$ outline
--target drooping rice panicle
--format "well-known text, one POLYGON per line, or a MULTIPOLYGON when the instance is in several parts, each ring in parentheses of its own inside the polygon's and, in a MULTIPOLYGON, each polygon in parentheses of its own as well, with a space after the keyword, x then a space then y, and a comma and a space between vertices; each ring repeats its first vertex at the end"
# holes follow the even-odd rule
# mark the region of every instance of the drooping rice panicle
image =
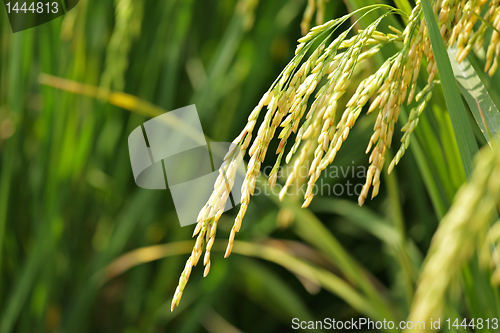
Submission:
MULTIPOLYGON (((462 186, 457 193, 452 206, 446 215, 441 221, 437 230, 433 237, 430 248, 424 263, 408 320, 427 320, 431 318, 439 318, 443 313, 443 300, 453 280, 460 276, 460 270, 474 253, 479 245, 483 245, 482 260, 488 262, 491 257, 491 241, 499 230, 498 225, 493 227, 488 235, 487 231, 496 214, 500 201, 500 142, 498 136, 495 141, 483 148, 475 158, 475 168, 470 182, 462 186)), ((497 249, 492 255, 498 254, 497 249)), ((499 258, 495 258, 496 264, 499 258)))
POLYGON ((399 162, 403 156, 410 143, 411 135, 415 129, 418 125, 419 121, 419 117, 423 111, 426 107, 432 97, 432 90, 436 82, 433 82, 425 87, 416 97, 416 101, 419 102, 418 106, 412 109, 409 116, 408 121, 403 127, 402 130, 405 133, 401 139, 401 145, 399 149, 390 164, 388 168, 388 173, 391 173, 393 169, 399 162))
MULTIPOLYGON (((417 0, 403 32, 391 26, 388 34, 377 30, 380 23, 387 15, 405 13, 386 5, 372 5, 314 27, 298 41, 295 56, 264 95, 249 117, 247 125, 233 143, 232 149, 226 156, 211 197, 200 213, 193 236, 197 236, 196 243, 181 275, 172 303, 172 309, 178 304, 192 269, 204 252, 205 277, 210 269, 210 258, 218 223, 233 185, 236 171, 247 151, 250 158, 241 190, 241 205, 231 230, 225 256, 230 255, 236 234, 240 229, 271 141, 277 136, 279 141, 276 160, 268 181, 272 189, 278 181, 278 171, 284 157, 287 164, 293 161, 293 166, 279 195, 282 200, 302 168, 308 166, 308 177, 303 206, 308 206, 313 199, 316 182, 324 170, 331 164, 362 111, 377 113, 374 130, 367 147, 369 166, 365 183, 358 199, 360 206, 364 203, 370 190, 372 199, 378 194, 387 151, 391 148, 395 125, 398 120, 402 105, 417 102, 410 113, 399 148, 388 168, 389 174, 400 161, 409 145, 411 136, 418 124, 419 117, 430 101, 438 72, 420 3, 417 0), (390 43, 399 45, 401 49, 371 75, 352 88, 351 80, 359 64, 373 56, 385 45, 390 43), (353 32, 354 25, 333 37, 334 32, 355 14, 365 15, 376 9, 387 9, 386 13, 363 30, 353 32), (417 85, 423 63, 427 66, 427 85, 419 92, 417 85), (262 109, 266 111, 264 117, 253 139, 253 132, 262 109), (353 90, 353 94, 346 105, 340 105, 342 97, 353 90), (291 147, 286 146, 293 140, 291 147)), ((500 30, 500 0, 433 0, 432 5, 438 20, 441 35, 446 45, 458 47, 457 61, 461 61, 472 51, 482 49, 486 32, 491 27, 500 30), (480 18, 479 29, 473 29, 480 18)), ((485 72, 492 76, 497 69, 500 52, 500 35, 494 30, 486 52, 485 72)), ((323 0, 309 0, 302 24, 303 31, 309 25, 315 12, 317 20, 321 20, 323 0)))

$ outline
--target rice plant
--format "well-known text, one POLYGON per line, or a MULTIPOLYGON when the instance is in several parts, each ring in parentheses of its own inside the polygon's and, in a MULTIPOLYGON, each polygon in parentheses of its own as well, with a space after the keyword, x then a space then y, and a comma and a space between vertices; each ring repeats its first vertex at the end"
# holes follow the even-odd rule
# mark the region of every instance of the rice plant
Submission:
POLYGON ((347 322, 362 318, 396 323, 396 328, 374 328, 384 332, 404 331, 397 323, 408 321, 429 323, 440 319, 442 332, 496 331, 491 321, 500 316, 500 225, 498 220, 500 103, 498 61, 500 46, 500 8, 498 0, 353 0, 335 1, 313 0, 190 0, 182 1, 80 0, 77 6, 61 18, 14 35, 5 14, 0 17, 0 333, 15 332, 268 332, 295 331, 297 321, 308 327, 329 318, 347 322), (126 140, 131 131, 153 117, 195 103, 208 141, 233 142, 210 197, 193 229, 180 227, 170 192, 141 189, 134 184, 126 140), (360 192, 319 194, 317 188, 345 188, 351 181, 360 192), (229 192, 241 194, 241 205, 223 214, 229 192), (235 187, 235 176, 241 165, 246 165, 243 187, 235 187))
MULTIPOLYGON (((269 184, 272 189, 276 185, 278 169, 284 155, 286 163, 293 162, 293 169, 280 193, 282 199, 309 155, 313 156, 309 169, 309 177, 302 207, 308 207, 313 198, 313 189, 322 172, 332 163, 365 106, 369 106, 366 113, 377 112, 377 118, 366 150, 370 164, 363 189, 358 199, 359 206, 363 205, 372 188, 371 199, 379 194, 381 174, 385 164, 386 153, 391 147, 395 127, 403 104, 411 105, 414 100, 417 104, 410 112, 407 122, 400 130, 404 132, 400 147, 387 168, 388 174, 398 164, 409 146, 411 135, 417 126, 421 114, 431 99, 435 85, 440 83, 437 79, 438 69, 421 3, 418 1, 409 15, 401 10, 381 5, 368 6, 313 28, 303 37, 299 39, 294 58, 288 64, 261 99, 248 118, 248 123, 232 144, 245 154, 247 150, 250 157, 244 182, 241 189, 242 203, 231 231, 225 257, 230 255, 236 234, 240 228, 270 143, 279 128, 276 162, 269 176, 269 184), (345 94, 357 65, 377 54, 385 44, 397 44, 400 50, 385 61, 380 68, 359 84, 345 107, 339 105, 339 100, 345 94), (333 38, 333 34, 355 14, 362 15, 380 8, 386 12, 372 23, 349 38, 349 33, 355 28, 356 22, 333 38), (394 14, 403 16, 407 23, 402 31, 390 26, 392 33, 384 34, 377 29, 383 19, 394 14), (417 83, 422 63, 425 59, 427 72, 427 83, 417 94, 417 83), (264 107, 268 109, 252 143, 252 137, 260 112, 264 107), (294 141, 286 154, 286 147, 289 139, 294 141), (339 106, 342 112, 336 122, 336 116, 339 106), (308 104, 309 99, 313 94, 312 103, 308 104), (290 139, 291 134, 296 134, 295 139, 290 139)), ((489 26, 500 28, 499 3, 494 1, 433 1, 433 12, 438 18, 440 36, 448 48, 456 44, 457 51, 456 62, 461 63, 474 46, 476 50, 482 50, 486 31, 489 26), (472 29, 479 18, 482 23, 477 29, 472 29), (486 6, 484 17, 480 16, 486 6)), ((172 303, 172 311, 179 302, 193 267, 197 264, 204 250, 205 277, 211 268, 210 251, 214 242, 218 221, 224 210, 238 165, 242 162, 242 157, 235 148, 228 153, 211 197, 199 215, 193 237, 197 235, 196 244, 181 275, 172 303), (230 179, 227 187, 224 177, 230 179)), ((497 33, 495 29, 486 54, 485 72, 492 76, 497 69, 500 46, 497 33)), ((308 26, 312 6, 310 2, 302 26, 308 26)))

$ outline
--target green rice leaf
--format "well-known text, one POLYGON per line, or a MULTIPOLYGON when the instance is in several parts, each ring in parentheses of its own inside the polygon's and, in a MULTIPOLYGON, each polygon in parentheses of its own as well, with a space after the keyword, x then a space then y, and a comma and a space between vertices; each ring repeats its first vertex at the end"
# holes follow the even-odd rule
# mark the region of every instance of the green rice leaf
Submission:
POLYGON ((460 89, 467 102, 478 125, 486 139, 489 142, 494 135, 500 130, 500 113, 483 83, 473 67, 466 57, 460 64, 455 60, 456 56, 456 48, 448 49, 448 52, 454 73, 460 89))
POLYGON ((469 181, 473 169, 472 158, 478 150, 477 142, 475 140, 470 123, 467 117, 467 112, 462 101, 459 90, 446 49, 445 45, 441 37, 437 22, 429 0, 422 0, 422 5, 432 47, 442 85, 443 92, 450 116, 453 128, 459 149, 462 162, 467 178, 469 181))

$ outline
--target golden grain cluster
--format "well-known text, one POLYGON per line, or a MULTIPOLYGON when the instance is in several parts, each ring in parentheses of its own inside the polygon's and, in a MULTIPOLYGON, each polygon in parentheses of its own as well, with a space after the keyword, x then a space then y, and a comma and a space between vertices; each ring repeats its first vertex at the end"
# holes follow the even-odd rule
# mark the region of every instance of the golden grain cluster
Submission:
MULTIPOLYGON (((241 206, 231 231, 225 257, 231 254, 235 233, 239 231, 271 140, 277 135, 279 141, 276 162, 269 176, 269 185, 274 188, 283 156, 286 163, 293 163, 293 168, 280 193, 281 200, 297 176, 298 171, 310 158, 309 177, 302 207, 307 207, 313 198, 314 187, 323 170, 334 161, 336 155, 363 110, 377 113, 374 131, 366 149, 370 164, 364 186, 358 199, 360 206, 364 203, 371 189, 372 199, 379 193, 380 177, 386 161, 386 154, 391 146, 395 125, 398 120, 402 105, 417 102, 410 113, 407 124, 402 128, 403 134, 401 145, 388 168, 389 174, 403 156, 410 142, 410 135, 418 125, 419 117, 430 100, 434 86, 440 82, 436 80, 437 68, 421 7, 419 0, 409 16, 399 10, 383 5, 369 6, 345 16, 312 28, 305 36, 298 40, 295 56, 265 94, 248 118, 248 122, 242 132, 233 142, 233 147, 226 157, 212 195, 200 213, 194 233, 197 237, 196 244, 181 275, 172 303, 172 310, 179 302, 193 266, 197 264, 204 250, 205 277, 210 269, 210 251, 214 241, 218 222, 234 182, 235 172, 247 151, 250 157, 241 192, 241 206), (398 45, 399 51, 391 57, 373 74, 360 83, 346 105, 340 105, 340 100, 347 92, 357 65, 376 54, 385 45, 391 43, 398 45), (362 15, 381 8, 387 12, 363 30, 353 33, 355 23, 341 34, 337 30, 356 15, 362 15), (391 26, 391 33, 384 33, 377 30, 382 20, 387 16, 395 13, 404 15, 407 24, 403 32, 391 26), (417 93, 417 81, 423 65, 427 68, 427 85, 417 93), (260 114, 265 107, 267 111, 253 139, 254 129, 260 114)), ((487 28, 494 28, 486 53, 486 70, 491 76, 498 67, 500 16, 499 0, 436 0, 431 2, 438 18, 441 34, 447 46, 457 45, 458 53, 457 60, 461 62, 471 50, 481 52, 487 28), (482 21, 477 30, 472 29, 478 20, 482 21)))
POLYGON ((431 318, 439 318, 443 310, 443 300, 452 281, 460 275, 460 270, 467 261, 479 247, 483 264, 486 268, 491 263, 496 272, 493 276, 494 281, 498 274, 499 264, 498 249, 494 248, 499 238, 500 220, 490 230, 490 221, 495 217, 500 197, 500 142, 497 137, 497 140, 484 147, 475 158, 475 168, 470 183, 463 185, 457 193, 452 206, 440 223, 439 227, 434 236, 420 277, 410 315, 410 320, 423 320, 427 321, 431 318))

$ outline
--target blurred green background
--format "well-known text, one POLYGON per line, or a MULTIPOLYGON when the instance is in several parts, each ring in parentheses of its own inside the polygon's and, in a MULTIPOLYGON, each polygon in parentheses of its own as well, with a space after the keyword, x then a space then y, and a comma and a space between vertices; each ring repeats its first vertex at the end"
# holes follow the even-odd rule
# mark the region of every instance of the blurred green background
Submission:
MULTIPOLYGON (((254 197, 236 240, 242 241, 227 260, 221 257, 235 214, 234 209, 222 216, 210 275, 202 279, 202 267, 195 267, 179 307, 170 313, 170 304, 179 276, 193 244, 191 227, 180 227, 169 191, 144 190, 135 185, 129 160, 127 138, 133 129, 157 114, 195 103, 206 135, 213 141, 232 141, 245 125, 250 112, 293 55, 306 5, 306 0, 183 0, 80 0, 79 4, 64 16, 39 27, 13 34, 4 9, 0 16, 0 332, 291 332, 292 317, 307 320, 329 318, 346 319, 369 316, 375 319, 404 319, 408 313, 419 268, 435 228, 465 176, 457 166, 458 155, 444 101, 438 98, 429 115, 423 113, 413 154, 408 153, 393 174, 384 177, 380 195, 360 209, 356 196, 317 196, 309 209, 299 210, 299 198, 292 197, 280 204, 274 195, 254 197), (163 244, 125 257, 117 258, 131 250, 163 244), (121 93, 109 94, 107 88, 121 93)), ((372 115, 361 118, 336 159, 335 166, 367 166, 368 158, 364 153, 375 119, 372 115)), ((333 0, 325 4, 325 19, 335 18, 365 3, 355 0, 344 2, 333 0)), ((354 82, 373 72, 376 57, 358 72, 354 82)), ((351 179, 347 176, 325 181, 343 183, 364 183, 364 179, 351 179)), ((272 165, 272 153, 266 165, 272 165)))

